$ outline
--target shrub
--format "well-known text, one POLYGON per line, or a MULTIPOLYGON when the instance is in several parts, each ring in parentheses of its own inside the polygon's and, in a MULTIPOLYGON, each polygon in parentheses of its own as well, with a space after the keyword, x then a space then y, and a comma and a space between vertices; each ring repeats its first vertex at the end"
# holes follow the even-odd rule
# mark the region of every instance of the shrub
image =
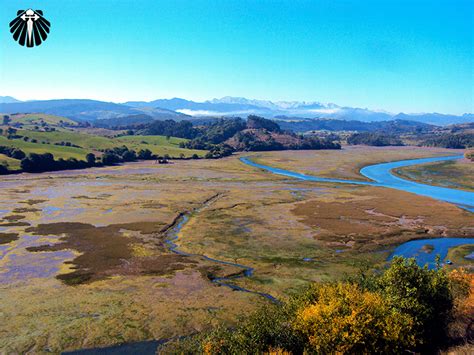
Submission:
POLYGON ((49 153, 42 154, 31 153, 29 156, 21 160, 21 167, 23 171, 28 172, 38 172, 51 171, 56 170, 55 160, 53 155, 49 153))
POLYGON ((446 341, 448 325, 452 319, 453 303, 453 296, 447 272, 439 268, 431 270, 419 266, 414 259, 406 259, 399 257, 393 259, 392 263, 389 269, 385 271, 379 281, 380 291, 394 309, 411 316, 415 322, 413 331, 416 337, 418 345, 424 348, 429 347, 436 347, 446 341))
POLYGON ((8 166, 4 164, 0 164, 0 175, 5 175, 9 173, 9 171, 8 166))
POLYGON ((138 159, 143 160, 149 160, 154 158, 152 152, 148 149, 141 149, 138 153, 138 159))
POLYGON ((86 156, 86 160, 88 164, 88 165, 93 166, 95 165, 96 161, 96 156, 92 153, 88 153, 86 156))
POLYGON ((135 151, 131 150, 128 150, 124 152, 122 156, 122 160, 126 162, 135 161, 137 158, 135 151))
POLYGON ((11 153, 10 157, 14 159, 20 160, 24 158, 25 158, 26 155, 22 150, 18 149, 13 149, 11 153))
POLYGON ((378 293, 361 290, 358 285, 347 283, 323 285, 315 288, 315 301, 297 311, 295 323, 295 329, 303 334, 307 340, 308 348, 318 353, 374 353, 400 352, 411 347, 416 343, 412 334, 413 320, 410 316, 394 310, 387 301, 378 293))
POLYGON ((112 152, 106 152, 102 155, 101 159, 103 164, 106 165, 112 165, 120 162, 121 160, 120 156, 112 152))
POLYGON ((4 146, 0 146, 0 154, 3 154, 14 159, 16 159, 20 160, 24 158, 25 158, 26 154, 21 150, 17 148, 8 147, 4 146))

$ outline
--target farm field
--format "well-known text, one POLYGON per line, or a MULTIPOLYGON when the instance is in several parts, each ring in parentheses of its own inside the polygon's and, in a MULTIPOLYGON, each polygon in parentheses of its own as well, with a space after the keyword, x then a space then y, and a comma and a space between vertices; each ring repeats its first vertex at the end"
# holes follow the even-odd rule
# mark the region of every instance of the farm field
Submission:
MULTIPOLYGON (((221 322, 231 326, 240 316, 270 301, 255 293, 233 291, 210 281, 218 277, 241 274, 242 269, 234 265, 217 263, 202 256, 255 268, 252 276, 233 279, 231 284, 283 300, 312 281, 341 279, 362 269, 381 267, 396 246, 411 239, 474 236, 473 214, 453 205, 408 193, 379 187, 298 181, 269 173, 246 165, 239 161, 241 154, 218 160, 184 160, 165 165, 143 162, 85 170, 0 177, 2 196, 0 203, 0 292, 4 321, 0 325, 0 349, 13 353, 72 350, 184 335, 207 329, 221 322), (167 240, 175 236, 172 227, 183 212, 188 218, 177 233, 178 250, 194 255, 184 256, 171 253, 167 240)), ((366 148, 337 151, 289 151, 244 154, 266 164, 332 177, 363 179, 357 172, 361 166, 386 161, 440 155, 452 155, 453 151, 440 149, 366 148)), ((134 143, 149 139, 149 144, 161 142, 167 138, 120 137, 134 143)), ((472 248, 456 249, 456 257, 458 261, 471 252, 472 248)))

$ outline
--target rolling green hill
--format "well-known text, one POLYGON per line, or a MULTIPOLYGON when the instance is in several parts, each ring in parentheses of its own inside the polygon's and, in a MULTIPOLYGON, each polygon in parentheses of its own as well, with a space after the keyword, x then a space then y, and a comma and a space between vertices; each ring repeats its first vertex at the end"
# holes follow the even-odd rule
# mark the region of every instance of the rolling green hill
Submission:
POLYGON ((64 117, 46 114, 39 114, 35 113, 33 114, 17 114, 9 115, 11 120, 9 124, 21 124, 30 126, 41 125, 42 122, 44 122, 51 126, 62 126, 60 125, 77 126, 78 123, 70 119, 64 117))
POLYGON ((130 149, 138 151, 141 149, 148 149, 155 154, 160 155, 168 154, 171 156, 179 156, 182 154, 189 156, 196 154, 202 156, 207 152, 202 150, 183 149, 179 147, 179 142, 186 142, 186 139, 171 137, 168 139, 164 136, 124 136, 112 138, 81 133, 73 131, 62 131, 46 132, 26 130, 19 130, 17 134, 35 139, 39 142, 47 142, 51 144, 65 142, 69 142, 82 148, 88 151, 97 151, 125 145, 130 149))
MULTIPOLYGON (((51 132, 38 131, 32 129, 21 129, 17 130, 17 134, 23 138, 10 139, 0 135, 0 146, 6 146, 20 149, 27 154, 32 153, 42 154, 50 152, 56 159, 63 158, 63 159, 74 158, 81 160, 85 160, 86 154, 91 152, 99 156, 103 150, 124 146, 136 151, 148 149, 154 154, 162 156, 167 154, 172 157, 179 157, 183 155, 190 158, 194 153, 201 157, 205 155, 208 151, 180 148, 178 143, 188 141, 185 139, 172 137, 158 136, 124 136, 111 138, 62 129, 51 132), (27 137, 28 141, 24 141, 24 137, 27 137)), ((15 169, 19 167, 19 161, 0 154, 0 163, 7 163, 10 167, 15 169)))
POLYGON ((38 143, 26 142, 21 139, 8 139, 4 136, 0 136, 0 145, 5 146, 12 147, 20 149, 26 153, 26 154, 31 153, 43 154, 48 152, 54 155, 55 158, 62 158, 66 159, 69 158, 84 159, 86 154, 88 153, 88 150, 80 148, 62 146, 58 146, 53 144, 46 144, 38 143))
POLYGON ((16 159, 11 158, 3 154, 0 154, 0 164, 6 165, 10 170, 16 170, 20 168, 20 161, 16 159))

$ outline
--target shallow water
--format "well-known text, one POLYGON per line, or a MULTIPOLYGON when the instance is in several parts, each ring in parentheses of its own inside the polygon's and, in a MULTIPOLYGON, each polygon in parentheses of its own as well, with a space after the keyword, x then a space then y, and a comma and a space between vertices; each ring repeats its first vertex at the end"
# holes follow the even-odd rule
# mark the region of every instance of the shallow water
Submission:
POLYGON ((221 286, 227 287, 233 290, 255 294, 263 297, 274 303, 280 303, 277 299, 271 295, 266 293, 254 291, 241 287, 229 282, 233 280, 245 277, 252 277, 255 268, 240 264, 212 258, 207 255, 187 253, 180 250, 178 245, 175 243, 179 238, 180 233, 185 224, 189 221, 189 214, 183 214, 178 220, 176 224, 168 233, 169 237, 165 242, 169 250, 179 255, 188 256, 196 256, 215 263, 232 266, 242 269, 242 273, 226 277, 216 277, 210 280, 211 282, 221 286))
MULTIPOLYGON (((72 260, 75 256, 73 252, 68 250, 60 251, 36 252, 29 252, 25 248, 39 246, 45 244, 45 237, 26 235, 22 235, 19 239, 11 243, 0 246, 0 284, 10 284, 10 283, 38 278, 47 278, 52 277, 57 274, 65 260, 72 260)), ((51 237, 49 242, 57 242, 58 237, 51 237)))
MULTIPOLYGON (((455 204, 462 208, 474 212, 474 193, 462 190, 423 184, 403 179, 393 175, 391 171, 394 169, 407 166, 440 161, 454 160, 464 158, 460 154, 459 156, 437 157, 407 160, 371 165, 361 169, 361 174, 373 181, 371 182, 365 182, 357 181, 316 177, 294 172, 288 170, 276 168, 256 163, 249 159, 244 157, 240 158, 242 162, 248 165, 266 170, 276 174, 290 177, 302 180, 322 182, 331 182, 385 187, 405 191, 416 194, 455 204)), ((435 267, 435 256, 439 254, 442 261, 446 258, 449 248, 456 246, 467 244, 474 244, 474 238, 441 238, 437 239, 429 239, 409 241, 397 247, 389 259, 392 259, 394 255, 398 255, 406 257, 415 257, 417 261, 420 265, 428 264, 429 267, 435 267), (432 252, 428 253, 420 249, 427 244, 431 245, 435 248, 432 252)))
POLYGON ((398 161, 394 162, 378 164, 365 167, 360 170, 361 174, 383 186, 413 193, 452 203, 474 212, 474 192, 429 185, 403 179, 392 174, 391 171, 394 169, 407 166, 433 162, 463 159, 462 155, 458 156, 438 157, 398 161))
POLYGON ((450 248, 462 245, 470 244, 474 244, 474 238, 438 238, 436 239, 422 239, 409 241, 398 246, 390 256, 389 260, 393 259, 394 256, 402 256, 408 258, 414 257, 420 266, 428 265, 429 268, 433 268, 436 266, 435 261, 438 254, 441 262, 445 261, 448 252, 450 248), (422 248, 426 246, 430 246, 434 249, 427 251, 422 248))
POLYGON ((248 165, 266 170, 276 174, 307 181, 326 182, 363 185, 370 186, 380 186, 404 191, 433 198, 439 200, 452 203, 472 212, 474 212, 474 192, 435 186, 419 183, 403 179, 393 175, 391 171, 396 168, 407 166, 440 161, 455 160, 463 158, 463 156, 459 156, 437 157, 407 160, 371 165, 361 169, 361 174, 372 180, 367 182, 351 180, 324 178, 299 173, 283 169, 276 168, 257 163, 245 157, 239 158, 242 162, 248 165))
POLYGON ((154 340, 123 344, 109 347, 88 349, 67 352, 63 352, 62 354, 79 355, 127 355, 131 354, 150 355, 155 355, 157 350, 158 346, 167 342, 169 340, 154 340))

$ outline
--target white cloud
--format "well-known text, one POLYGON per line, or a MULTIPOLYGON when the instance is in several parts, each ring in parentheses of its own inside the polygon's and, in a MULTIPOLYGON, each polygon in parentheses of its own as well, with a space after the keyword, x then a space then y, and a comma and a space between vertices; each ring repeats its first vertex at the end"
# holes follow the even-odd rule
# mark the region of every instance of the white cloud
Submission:
POLYGON ((201 110, 182 109, 178 109, 180 110, 176 110, 177 112, 188 115, 193 116, 219 116, 223 114, 215 111, 201 110))

